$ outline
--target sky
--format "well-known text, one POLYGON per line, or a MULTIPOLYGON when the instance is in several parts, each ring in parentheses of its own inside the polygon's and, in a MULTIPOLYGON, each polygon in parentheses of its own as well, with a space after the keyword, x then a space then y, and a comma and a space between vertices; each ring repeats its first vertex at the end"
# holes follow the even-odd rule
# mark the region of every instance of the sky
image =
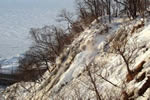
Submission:
POLYGON ((28 50, 29 46, 30 48, 31 42, 29 36, 29 32, 30 28, 37 28, 45 26, 43 25, 48 25, 55 24, 56 15, 64 8, 68 10, 69 11, 73 11, 74 7, 74 0, 0 0, 0 57, 5 58, 11 57, 16 55, 21 54, 28 50))
POLYGON ((73 6, 73 0, 0 0, 0 7, 3 8, 16 8, 20 9, 19 8, 21 9, 24 8, 22 9, 27 8, 48 8, 52 10, 55 9, 68 8, 72 8, 73 6))

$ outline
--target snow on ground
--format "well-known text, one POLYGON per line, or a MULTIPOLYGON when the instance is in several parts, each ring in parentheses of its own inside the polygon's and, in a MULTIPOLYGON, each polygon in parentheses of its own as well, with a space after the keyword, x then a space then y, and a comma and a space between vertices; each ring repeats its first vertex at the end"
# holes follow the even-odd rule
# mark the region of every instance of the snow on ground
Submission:
POLYGON ((121 24, 120 23, 116 24, 116 22, 109 25, 109 27, 111 27, 110 31, 106 34, 107 33, 101 33, 103 34, 99 33, 106 28, 102 25, 98 24, 95 23, 97 22, 93 22, 91 28, 92 29, 87 29, 79 36, 77 40, 73 41, 76 42, 80 40, 84 39, 84 41, 80 43, 80 47, 85 46, 85 50, 84 50, 76 55, 75 59, 74 60, 67 71, 63 73, 63 74, 60 78, 59 82, 55 85, 53 89, 54 89, 55 92, 58 92, 62 87, 63 86, 72 80, 78 77, 78 75, 80 75, 85 70, 86 66, 90 64, 95 58, 98 53, 98 49, 99 45, 106 40, 106 36, 111 34, 115 32, 121 24))
MULTIPOLYGON (((85 100, 90 98, 90 99, 94 100, 96 96, 95 97, 95 93, 93 90, 93 86, 90 81, 89 77, 86 72, 85 69, 87 64, 88 65, 91 61, 96 64, 97 64, 97 66, 91 65, 90 68, 95 71, 95 69, 93 68, 99 69, 94 73, 93 77, 96 76, 96 84, 98 89, 105 99, 106 100, 110 100, 110 99, 109 95, 113 97, 114 100, 121 97, 120 95, 123 88, 130 92, 130 90, 138 89, 142 86, 146 79, 146 77, 143 81, 135 83, 135 80, 125 84, 126 79, 127 71, 125 64, 120 56, 114 53, 109 53, 104 51, 104 46, 107 42, 106 38, 116 33, 118 29, 122 28, 123 24, 125 24, 125 26, 128 30, 129 31, 132 26, 138 21, 138 19, 121 24, 122 20, 118 18, 114 19, 112 24, 108 24, 108 25, 110 29, 107 34, 103 33, 104 34, 100 34, 102 30, 106 29, 101 24, 94 22, 92 24, 89 28, 85 29, 85 31, 77 38, 76 38, 72 44, 69 49, 70 49, 69 54, 67 54, 67 60, 63 62, 57 66, 56 64, 56 69, 53 74, 47 74, 48 78, 49 77, 46 81, 42 82, 42 86, 36 86, 37 92, 32 97, 31 93, 25 93, 25 95, 21 95, 20 99, 21 98, 28 96, 27 98, 41 99, 51 99, 50 97, 58 98, 55 100, 59 100, 60 98, 58 99, 59 96, 63 96, 68 100, 72 98, 74 97, 72 96, 79 96, 79 95, 85 99, 85 100), (118 86, 119 87, 116 87, 108 82, 102 79, 101 77, 97 76, 97 74, 101 74, 107 79, 118 86), (70 56, 72 57, 72 53, 73 53, 76 52, 75 57, 71 63, 66 63, 70 61, 70 56), (69 67, 65 67, 68 66, 69 64, 69 67), (51 76, 48 75, 53 75, 51 76)), ((134 38, 137 42, 138 47, 145 45, 146 45, 146 47, 140 50, 134 63, 132 65, 131 63, 131 68, 135 68, 141 61, 146 60, 147 64, 144 64, 144 68, 142 72, 146 71, 147 75, 149 72, 148 66, 150 61, 149 59, 150 51, 145 48, 149 49, 150 37, 149 35, 150 31, 150 25, 148 25, 143 28, 142 28, 133 34, 133 36, 129 35, 129 37, 132 41, 134 38)), ((132 45, 129 40, 130 47, 134 46, 132 45)), ((148 92, 143 95, 148 95, 149 91, 148 92)), ((23 90, 19 90, 17 91, 21 91, 23 90)), ((9 87, 8 90, 9 92, 9 87)), ((145 100, 146 96, 144 99, 145 100)))
POLYGON ((90 60, 94 60, 93 59, 96 54, 96 51, 92 52, 86 51, 82 51, 84 52, 81 52, 78 54, 76 56, 73 63, 71 65, 68 70, 64 73, 63 74, 60 78, 59 82, 56 84, 54 88, 56 88, 55 92, 56 91, 57 91, 62 87, 60 86, 64 85, 69 82, 74 78, 75 78, 80 74, 82 73, 86 66, 87 65, 92 61, 90 60))
POLYGON ((15 73, 17 71, 19 63, 18 65, 18 59, 22 58, 24 56, 22 55, 18 55, 16 56, 11 58, 5 59, 4 59, 0 61, 1 63, 0 73, 7 74, 12 74, 12 72, 15 73))
POLYGON ((142 32, 138 33, 140 34, 138 38, 139 38, 138 41, 138 42, 142 42, 140 43, 144 42, 149 41, 150 33, 150 26, 149 24, 146 28, 146 30, 145 28, 142 32))
MULTIPOLYGON (((81 73, 82 73, 85 66, 86 62, 90 61, 86 59, 88 59, 90 55, 90 53, 86 54, 86 58, 85 55, 81 55, 87 50, 83 51, 78 54, 77 55, 70 67, 61 77, 59 82, 57 83, 55 87, 60 88, 62 88, 59 86, 67 84, 71 79, 72 81, 72 82, 61 90, 60 95, 66 96, 68 100, 69 98, 69 97, 73 96, 75 92, 71 92, 76 88, 77 89, 82 89, 77 92, 80 94, 85 94, 86 91, 90 91, 84 88, 86 88, 87 81, 89 80, 88 78, 84 79, 84 76, 81 75, 79 78, 75 77, 73 77, 73 75, 78 76, 80 72, 81 73), (83 87, 82 81, 85 85, 83 87), (80 78, 81 78, 80 82, 78 82, 80 78), (72 95, 70 94, 73 93, 72 95), (70 95, 72 96, 67 96, 70 95)), ((120 87, 125 88, 124 85, 124 81, 126 77, 127 71, 126 67, 124 67, 125 65, 120 56, 117 56, 113 54, 111 56, 110 54, 106 55, 102 53, 103 54, 98 54, 96 53, 95 57, 94 55, 95 63, 97 63, 100 65, 103 60, 107 61, 107 64, 106 64, 104 69, 100 69, 102 70, 102 75, 106 76, 107 79, 113 83, 118 85, 120 87)), ((108 99, 108 94, 112 95, 117 95, 121 93, 121 89, 117 88, 116 88, 111 84, 108 82, 97 79, 99 80, 101 84, 99 84, 98 88, 100 89, 102 93, 107 92, 107 94, 103 94, 104 97, 108 99), (116 94, 114 93, 111 91, 116 91, 116 94)), ((101 35, 97 35, 94 26, 93 26, 91 30, 86 31, 86 34, 82 37, 84 37, 85 41, 91 40, 95 40, 97 42, 92 42, 95 44, 92 44, 100 47, 104 46, 102 44, 105 39, 103 39, 107 36, 103 35, 101 39, 101 35), (86 35, 94 34, 96 34, 92 36, 88 36, 86 35)), ((138 42, 137 42, 140 46, 140 42, 143 45, 150 42, 150 35, 149 37, 150 29, 150 25, 148 25, 139 33, 135 33, 131 39, 136 39, 138 42), (142 42, 145 41, 147 42, 142 42)), ((137 58, 135 63, 133 67, 137 66, 139 63, 145 59, 149 58, 150 52, 149 52, 150 50, 148 50, 143 56, 142 51, 139 52, 140 56, 137 58)), ((134 90, 132 89, 138 88, 138 89, 142 86, 145 81, 138 83, 130 82, 132 83, 127 85, 129 85, 129 90, 134 90)), ((109 33, 113 33, 122 25, 120 24, 116 24, 116 22, 112 23, 113 24, 108 26, 111 26, 111 31, 110 29, 109 33), (118 25, 117 27, 115 26, 118 25)), ((134 25, 135 21, 134 21, 127 27, 130 27, 134 25)), ((103 48, 98 48, 97 47, 96 51, 92 51, 90 52, 94 53, 98 50, 97 49, 101 49, 103 48)), ((87 46, 90 45, 90 41, 87 45, 86 43, 87 46)), ((148 49, 150 46, 149 44, 148 49)), ((90 92, 91 96, 92 96, 93 92, 92 95, 90 92)), ((83 35, 82 33, 81 37, 83 35)), ((132 45, 133 44, 129 45, 132 46, 132 45)))

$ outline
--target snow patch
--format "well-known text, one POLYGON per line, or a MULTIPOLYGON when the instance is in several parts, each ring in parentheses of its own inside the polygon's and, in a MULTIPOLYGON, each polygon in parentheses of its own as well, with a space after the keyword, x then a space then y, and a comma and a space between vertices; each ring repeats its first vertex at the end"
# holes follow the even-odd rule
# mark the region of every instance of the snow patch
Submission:
POLYGON ((58 88, 59 90, 61 86, 66 84, 68 82, 74 78, 75 78, 80 74, 82 73, 86 66, 87 65, 90 63, 95 56, 96 55, 96 51, 94 52, 86 51, 82 51, 84 52, 81 52, 78 54, 77 55, 74 60, 74 61, 69 68, 61 77, 59 81, 56 85, 55 88, 57 89, 54 91, 58 91, 58 88))

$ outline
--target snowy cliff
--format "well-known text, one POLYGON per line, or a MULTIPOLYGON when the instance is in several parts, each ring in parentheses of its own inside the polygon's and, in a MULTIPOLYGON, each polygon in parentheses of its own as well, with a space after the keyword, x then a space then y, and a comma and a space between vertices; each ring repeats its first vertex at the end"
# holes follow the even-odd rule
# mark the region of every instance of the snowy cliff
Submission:
POLYGON ((150 96, 150 67, 149 69, 150 61, 150 19, 148 18, 141 20, 138 18, 135 20, 130 21, 126 20, 124 23, 122 18, 114 18, 111 24, 106 22, 104 25, 99 22, 95 21, 78 36, 68 48, 64 49, 64 52, 57 58, 56 63, 52 66, 50 70, 51 72, 47 71, 43 76, 43 78, 39 79, 37 83, 29 82, 23 82, 17 83, 7 88, 4 92, 0 94, 2 99, 11 100, 20 100, 24 99, 29 100, 62 100, 60 99, 69 100, 93 100, 98 99, 98 95, 103 100, 119 100, 117 99, 128 100, 132 99, 141 100, 147 100, 150 96), (132 61, 133 62, 129 62, 129 66, 133 73, 137 70, 136 72, 131 79, 127 77, 128 75, 127 68, 122 56, 117 53, 112 49, 114 41, 117 41, 124 37, 128 39, 127 43, 127 47, 125 53, 126 55, 130 54, 133 47, 135 52, 131 57, 132 61), (140 70, 137 71, 138 66, 140 66, 140 70), (145 62, 142 64, 143 60, 145 62))

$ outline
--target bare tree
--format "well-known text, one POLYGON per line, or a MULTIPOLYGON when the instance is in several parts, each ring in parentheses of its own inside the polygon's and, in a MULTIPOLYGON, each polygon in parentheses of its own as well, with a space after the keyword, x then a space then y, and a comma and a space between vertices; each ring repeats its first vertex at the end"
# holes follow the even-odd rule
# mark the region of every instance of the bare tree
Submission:
POLYGON ((102 4, 101 4, 100 0, 76 0, 77 10, 78 14, 79 12, 79 17, 82 19, 84 19, 88 17, 88 18, 93 17, 95 18, 93 19, 96 19, 100 16, 102 15, 102 10, 100 9, 102 4))
POLYGON ((115 51, 116 52, 122 57, 126 65, 126 66, 128 73, 130 73, 131 75, 132 72, 129 67, 129 61, 131 57, 130 55, 128 58, 127 58, 125 54, 126 50, 127 42, 127 40, 125 40, 121 42, 119 41, 117 41, 113 42, 113 48, 115 51))
POLYGON ((108 5, 108 9, 109 21, 111 24, 111 0, 107 0, 108 5))
POLYGON ((2 64, 0 62, 0 70, 2 68, 2 64))
POLYGON ((127 32, 128 33, 126 29, 124 28, 122 29, 120 30, 122 31, 119 31, 118 35, 115 37, 112 43, 112 47, 115 53, 119 54, 122 58, 124 62, 125 62, 129 77, 133 77, 132 76, 134 77, 135 72, 134 71, 130 69, 130 64, 133 63, 133 62, 137 56, 137 52, 138 53, 140 49, 139 50, 134 40, 131 41, 133 42, 130 41, 131 44, 129 44, 128 36, 127 32))
POLYGON ((88 74, 90 78, 91 83, 93 84, 94 90, 96 94, 97 98, 97 100, 102 100, 97 87, 95 80, 92 75, 90 68, 90 66, 86 66, 86 70, 88 71, 88 74))
MULTIPOLYGON (((102 95, 100 93, 98 87, 98 83, 97 85, 99 79, 100 81, 101 79, 107 82, 116 88, 122 89, 119 87, 119 86, 110 81, 105 77, 101 74, 102 70, 103 70, 105 65, 104 66, 105 61, 104 63, 103 61, 101 65, 98 65, 92 62, 88 65, 86 65, 86 69, 88 73, 88 75, 90 79, 91 84, 93 85, 93 89, 90 87, 87 89, 93 90, 95 92, 98 100, 103 100, 104 99, 102 95)), ((112 96, 109 94, 108 97, 109 98, 112 96)), ((117 97, 112 97, 115 98, 119 98, 117 97)))
POLYGON ((109 15, 109 21, 111 23, 111 0, 104 0, 104 1, 102 0, 104 4, 106 5, 107 14, 109 15), (105 1, 105 2, 104 2, 105 1))
POLYGON ((55 57, 59 55, 60 51, 61 52, 65 45, 70 44, 71 40, 70 42, 71 38, 70 37, 70 41, 68 37, 70 36, 69 35, 64 33, 66 32, 61 28, 59 28, 55 26, 52 26, 48 27, 43 27, 40 31, 38 30, 31 29, 31 32, 30 33, 32 37, 35 42, 35 46, 32 47, 37 47, 44 51, 45 51, 51 55, 51 54, 55 57))
POLYGON ((61 22, 66 22, 67 24, 67 31, 68 29, 70 33, 71 30, 71 27, 74 22, 73 16, 74 17, 73 13, 69 12, 65 9, 64 9, 62 10, 61 10, 60 14, 58 14, 56 21, 61 22))
POLYGON ((134 19, 138 16, 137 15, 138 12, 142 14, 143 17, 144 15, 143 16, 144 12, 144 10, 145 12, 148 6, 147 4, 149 0, 114 0, 115 2, 120 4, 124 6, 124 8, 127 12, 128 17, 130 17, 134 19))
POLYGON ((102 16, 109 15, 109 22, 111 22, 111 0, 76 0, 77 10, 78 14, 79 12, 79 16, 82 20, 83 19, 89 18, 87 19, 92 18, 94 19, 92 21, 96 19, 98 20, 98 17, 102 16))
POLYGON ((67 11, 68 10, 63 9, 57 17, 56 21, 57 20, 59 22, 66 22, 67 24, 67 29, 66 30, 68 33, 73 35, 73 33, 79 33, 83 31, 82 25, 81 25, 79 20, 76 20, 76 15, 74 15, 74 14, 67 11))
POLYGON ((50 64, 54 64, 56 57, 63 51, 64 47, 70 44, 72 39, 69 34, 65 34, 65 31, 61 28, 59 28, 55 26, 46 26, 41 29, 31 29, 30 33, 34 44, 30 47, 29 51, 27 51, 24 55, 24 57, 19 60, 19 67, 23 72, 21 73, 28 73, 28 77, 26 78, 32 78, 31 76, 35 75, 35 77, 42 77, 43 72, 47 70, 50 72, 50 64), (41 66, 45 66, 46 67, 41 67, 41 66))

